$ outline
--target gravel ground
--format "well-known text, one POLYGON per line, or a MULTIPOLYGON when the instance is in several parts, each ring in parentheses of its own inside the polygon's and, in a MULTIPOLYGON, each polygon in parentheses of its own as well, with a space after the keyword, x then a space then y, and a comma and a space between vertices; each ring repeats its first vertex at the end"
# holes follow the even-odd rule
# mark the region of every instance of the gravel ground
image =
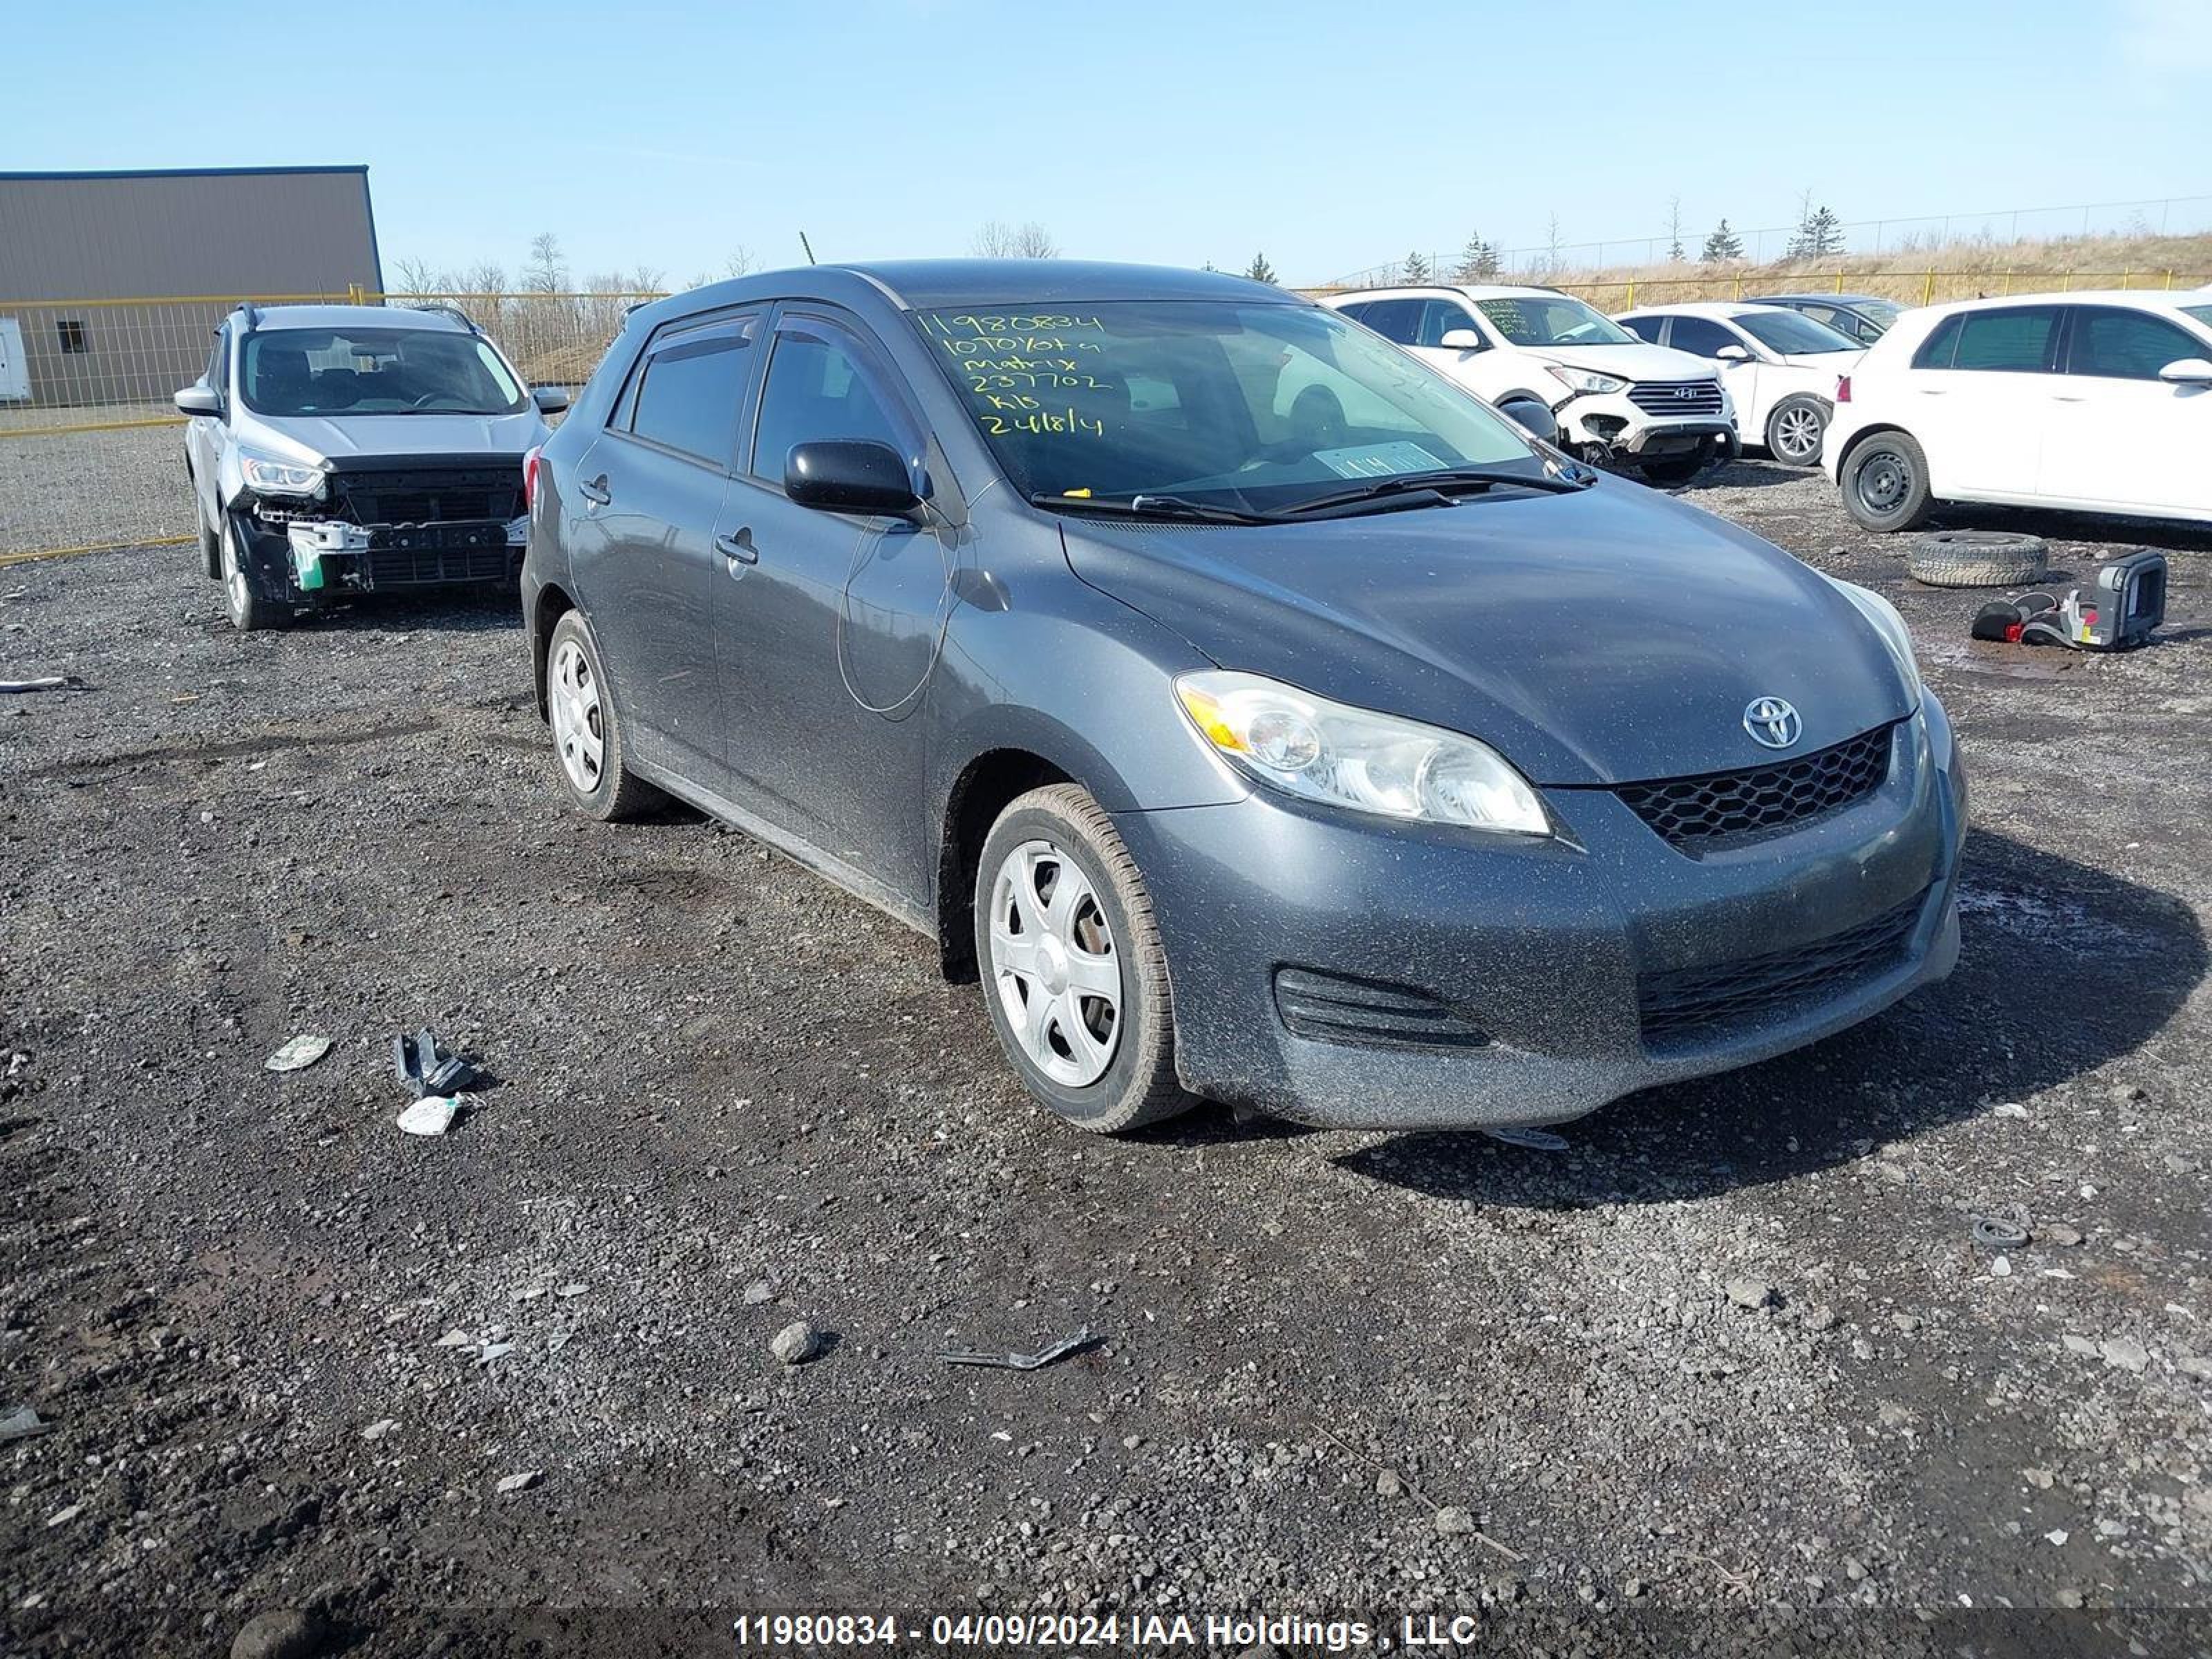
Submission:
MULTIPOLYGON (((1567 1129, 1565 1153, 1446 1134, 1308 1133, 1208 1110, 1142 1139, 1102 1143, 1047 1121, 1010 1079, 975 989, 940 983, 928 945, 740 836, 678 811, 641 827, 579 823, 556 798, 509 606, 490 601, 358 609, 283 635, 234 635, 186 548, 106 555, 0 572, 0 656, 10 673, 76 672, 91 690, 0 700, 0 1412, 27 1403, 53 1431, 0 1447, 0 1636, 55 1652, 221 1651, 251 1614, 306 1609, 328 1650, 383 1656, 519 1638, 519 1612, 421 1638, 416 1609, 796 1607, 1661 1610, 2202 1606, 2212 1583, 2212 1326, 2206 916, 2212 911, 2212 538, 2152 532, 2175 560, 2170 623, 2154 649, 2106 659, 1968 643, 1978 595, 1908 587, 1897 542, 1857 533, 1818 477, 1744 464, 1691 497, 1899 600, 1963 735, 1976 793, 1960 972, 1869 1025, 1777 1063, 1632 1098, 1567 1129), (446 1139, 400 1135, 389 1036, 427 1021, 498 1076, 446 1139), (1031 1375, 946 1368, 941 1347, 1030 1348, 1087 1324, 1095 1346, 1031 1375), (2001 1253, 1974 1243, 1972 1214, 2024 1206, 2033 1241, 2001 1253), (280 1077, 262 1060, 296 1032, 336 1039, 319 1065, 280 1077), (787 1367, 770 1340, 800 1318, 824 1334, 822 1358, 787 1367)), ((2053 545, 2077 574, 2142 530, 2053 545)))
POLYGON ((184 426, 179 422, 103 432, 44 434, 35 428, 63 421, 135 421, 162 417, 164 410, 143 405, 13 410, 0 404, 0 425, 20 435, 0 436, 0 563, 12 554, 189 536, 195 532, 192 501, 183 468, 184 426))

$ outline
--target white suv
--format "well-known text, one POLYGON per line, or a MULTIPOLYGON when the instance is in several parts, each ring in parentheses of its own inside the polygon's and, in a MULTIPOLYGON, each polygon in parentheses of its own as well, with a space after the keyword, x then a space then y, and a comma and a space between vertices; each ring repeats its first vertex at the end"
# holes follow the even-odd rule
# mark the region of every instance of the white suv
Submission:
POLYGON ((1656 483, 1682 483, 1713 461, 1738 453, 1733 404, 1711 362, 1642 342, 1580 300, 1549 288, 1505 286, 1443 286, 1355 290, 1324 297, 1322 302, 1375 330, 1510 415, 1516 405, 1536 404, 1549 411, 1563 445, 1593 464, 1634 465, 1656 483))
POLYGON ((1924 307, 1908 312, 1840 381, 1822 463, 1854 519, 1871 531, 1908 530, 1942 501, 1996 502, 2212 522, 2212 298, 2125 290, 2006 298, 1924 307))
POLYGON ((1863 343, 1790 308, 1760 303, 1685 302, 1624 313, 1615 320, 1647 341, 1717 362, 1725 386, 1732 395, 1743 443, 1764 447, 1774 460, 1808 469, 1817 464, 1839 374, 1850 371, 1863 353, 1863 343))

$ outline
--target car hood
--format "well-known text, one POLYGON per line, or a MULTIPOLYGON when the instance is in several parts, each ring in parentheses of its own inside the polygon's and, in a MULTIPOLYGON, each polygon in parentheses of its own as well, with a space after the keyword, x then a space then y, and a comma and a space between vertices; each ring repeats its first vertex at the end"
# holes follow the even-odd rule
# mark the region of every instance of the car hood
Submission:
POLYGON ((1604 785, 1743 769, 1777 758, 1747 733, 1746 705, 1762 696, 1785 697, 1800 711, 1804 730, 1790 754, 1806 754, 1910 713, 1913 697, 1884 640, 1832 583, 1778 549, 1702 511, 1626 481, 1604 479, 1574 495, 1480 495, 1456 505, 1281 526, 1220 526, 1061 520, 1067 559, 1079 577, 1171 629, 1219 666, 1264 674, 1349 704, 1425 721, 1486 739, 1540 785, 1604 785))
POLYGON ((501 459, 519 456, 549 436, 541 415, 532 407, 513 414, 495 416, 431 414, 258 418, 238 433, 242 441, 279 458, 312 465, 325 461, 343 463, 352 459, 482 454, 501 459))
POLYGON ((1673 349, 1645 343, 1553 348, 1528 347, 1516 349, 1540 361, 1584 368, 1640 382, 1716 378, 1717 368, 1714 362, 1673 349))

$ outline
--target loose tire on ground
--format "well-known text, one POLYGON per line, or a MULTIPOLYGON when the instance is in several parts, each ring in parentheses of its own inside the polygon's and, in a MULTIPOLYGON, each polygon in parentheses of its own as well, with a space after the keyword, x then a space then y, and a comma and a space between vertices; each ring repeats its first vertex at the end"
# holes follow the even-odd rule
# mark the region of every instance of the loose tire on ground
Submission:
POLYGON ((2009 587, 2030 585, 2043 580, 2047 571, 2047 549, 2042 538, 2030 535, 1987 531, 1960 530, 1925 532, 1917 538, 1909 557, 1908 574, 1924 585, 1944 587, 2009 587))
POLYGON ((588 817, 609 822, 635 818, 664 799, 659 791, 627 769, 624 733, 605 674, 596 638, 581 611, 572 610, 562 615, 549 641, 546 677, 547 708, 559 777, 573 807, 588 817))
POLYGON ((1847 513, 1863 527, 1876 532, 1902 532, 1923 523, 1932 506, 1924 451, 1908 434, 1889 429, 1867 436, 1853 445, 1839 471, 1840 493, 1847 513))
POLYGON ((1030 1094, 1069 1123, 1093 1133, 1121 1133, 1174 1116, 1196 1103, 1176 1079, 1172 997, 1155 916, 1141 877, 1110 818, 1079 785, 1056 785, 1029 792, 1011 803, 993 826, 978 863, 972 922, 981 986, 994 1031, 1030 1094), (1085 1057, 1060 1026, 1067 1017, 1081 1018, 1095 1042, 1101 1026, 1110 1031, 1111 1057, 1087 1083, 1056 1079, 1030 1052, 1033 1038, 1064 1073, 1083 1074, 1085 1057), (1083 997, 1083 986, 1099 981, 1067 971, 1077 951, 1095 974, 1103 955, 1119 969, 1109 1025, 1102 997, 1083 997), (1051 884, 1048 895, 1032 884, 1024 904, 1010 886, 1030 870, 1051 884), (1055 923, 1052 899, 1072 896, 1066 915, 1055 923), (1071 869, 1078 883, 1063 890, 1071 869))
POLYGON ((1784 465, 1810 468, 1818 463, 1831 410, 1820 398, 1809 394, 1795 394, 1782 400, 1770 414, 1764 439, 1771 458, 1784 465))

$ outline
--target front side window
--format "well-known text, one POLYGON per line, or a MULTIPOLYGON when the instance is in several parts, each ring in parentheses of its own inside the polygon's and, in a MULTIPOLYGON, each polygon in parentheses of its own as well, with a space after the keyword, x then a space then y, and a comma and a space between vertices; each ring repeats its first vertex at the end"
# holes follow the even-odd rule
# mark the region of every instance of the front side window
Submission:
POLYGON ((917 326, 974 424, 1017 489, 1027 496, 1121 498, 1152 493, 1243 510, 1272 510, 1343 487, 1346 480, 1385 477, 1464 465, 1517 465, 1539 474, 1543 463, 1511 425, 1437 373, 1329 309, 1297 304, 1202 301, 1110 301, 1034 313, 951 308, 916 313, 917 326))
POLYGON ((1442 349, 1443 345, 1443 335, 1457 330, 1480 334, 1475 321, 1465 305, 1456 301, 1437 299, 1424 301, 1417 343, 1425 347, 1442 349))
POLYGON ((1915 356, 1914 367, 1982 372, 2041 373, 2050 371, 2058 313, 2054 307, 1970 312, 1947 319, 1915 356))
POLYGON ((2173 324, 2143 313, 2115 308, 2084 307, 2076 311, 2069 351, 2069 371, 2074 374, 2122 379, 2155 380, 2166 365, 2183 359, 2212 356, 2212 349, 2173 324))
POLYGON ((1811 317, 1794 311, 1777 308, 1770 312, 1747 312, 1736 313, 1732 321, 1767 349, 1781 355, 1807 355, 1861 350, 1860 343, 1811 317))
POLYGON ((1722 348, 1732 344, 1741 348, 1741 342, 1725 327, 1708 319, 1678 315, 1674 319, 1668 343, 1672 349, 1709 358, 1716 357, 1722 348))
POLYGON ((503 414, 519 412, 528 405, 522 387, 489 343, 477 336, 459 331, 369 327, 339 329, 295 328, 256 331, 246 338, 240 386, 245 404, 258 413, 276 416, 363 415, 503 414))
POLYGON ((751 471, 772 482, 782 479, 790 449, 800 443, 828 441, 873 441, 902 453, 908 447, 859 352, 835 329, 805 321, 781 328, 770 361, 757 422, 751 471))
POLYGON ((1623 319, 1623 325, 1641 339, 1652 343, 1659 343, 1666 319, 1656 316, 1645 316, 1623 319))
POLYGON ((1547 294, 1485 299, 1476 302, 1480 310, 1506 340, 1516 346, 1548 348, 1632 343, 1635 337, 1583 301, 1568 295, 1547 294))

